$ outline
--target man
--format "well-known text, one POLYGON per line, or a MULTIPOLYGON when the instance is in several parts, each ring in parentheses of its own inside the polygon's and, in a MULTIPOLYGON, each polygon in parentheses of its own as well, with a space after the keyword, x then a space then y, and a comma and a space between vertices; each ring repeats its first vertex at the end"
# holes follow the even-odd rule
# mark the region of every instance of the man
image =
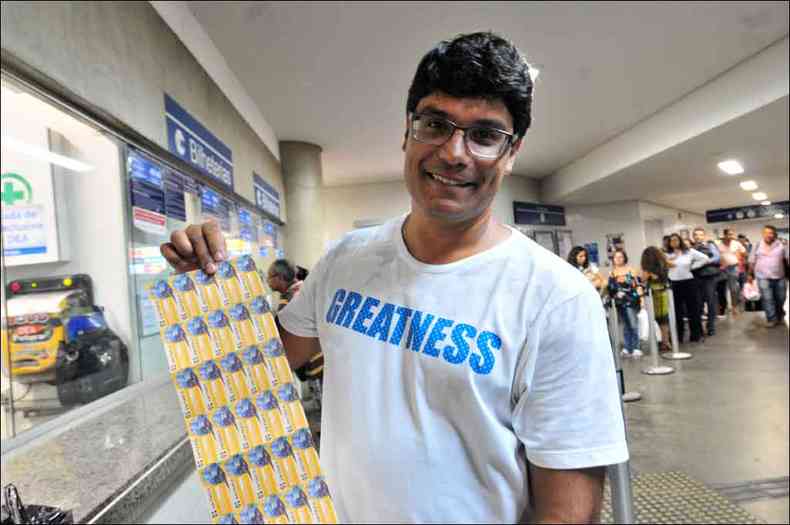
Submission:
MULTIPOLYGON (((724 228, 723 235, 718 247, 720 252, 721 270, 726 278, 723 282, 727 289, 729 289, 731 302, 731 309, 733 318, 737 318, 739 313, 740 299, 740 273, 739 268, 742 260, 747 256, 746 249, 737 240, 735 231, 731 228, 724 228)), ((726 293, 723 305, 726 307, 726 293)))
POLYGON ((787 247, 777 240, 777 232, 775 227, 767 224, 762 231, 762 238, 753 249, 749 259, 752 274, 756 276, 761 295, 763 307, 766 317, 766 327, 774 327, 778 325, 784 315, 783 308, 786 292, 786 265, 789 258, 787 247))
MULTIPOLYGON (((351 232, 319 261, 302 290, 280 314, 283 340, 291 366, 299 366, 322 348, 326 356, 321 452, 322 464, 341 522, 517 522, 530 502, 535 522, 576 523, 598 519, 605 465, 626 461, 628 454, 610 344, 601 300, 582 274, 513 229, 500 224, 492 217, 492 203, 504 177, 509 175, 531 121, 532 83, 527 64, 513 44, 491 33, 473 33, 437 44, 420 62, 408 95, 403 143, 405 183, 412 199, 410 213, 378 227, 351 232)), ((179 271, 212 264, 212 254, 223 253, 222 240, 214 225, 194 226, 175 234, 161 252, 179 271)))
POLYGON ((300 290, 303 283, 296 278, 297 268, 286 259, 277 259, 270 266, 267 275, 267 283, 272 290, 278 292, 280 296, 278 311, 283 309, 298 292, 300 290))
MULTIPOLYGON (((305 277, 308 273, 306 269, 294 265, 286 259, 277 259, 270 265, 267 275, 267 283, 272 290, 278 292, 280 296, 278 311, 283 309, 301 289, 304 281, 298 278, 301 272, 305 277)), ((303 366, 293 370, 301 381, 307 382, 307 387, 310 394, 310 400, 317 404, 320 410, 321 392, 321 384, 323 377, 323 370, 324 362, 323 355, 319 352, 308 360, 303 366)))
POLYGON ((707 320, 706 327, 708 336, 715 336, 715 325, 716 319, 719 314, 718 299, 716 286, 721 274, 720 267, 720 255, 715 243, 707 238, 705 229, 701 227, 696 227, 693 232, 693 237, 694 243, 693 248, 707 256, 711 260, 708 264, 698 269, 693 271, 694 276, 698 281, 700 293, 700 305, 707 304, 707 320))

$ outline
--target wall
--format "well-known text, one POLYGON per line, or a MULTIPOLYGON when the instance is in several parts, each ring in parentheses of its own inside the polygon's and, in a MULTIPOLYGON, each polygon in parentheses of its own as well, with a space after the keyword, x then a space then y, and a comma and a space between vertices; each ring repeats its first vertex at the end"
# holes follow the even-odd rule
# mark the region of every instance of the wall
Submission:
POLYGON ((132 1, 128 2, 3 2, 0 20, 3 48, 80 96, 113 115, 143 135, 167 149, 167 139, 164 112, 164 92, 173 97, 232 150, 236 192, 254 202, 251 171, 256 171, 282 193, 283 188, 279 162, 236 110, 209 76, 148 2, 132 1))
POLYGON ((705 218, 703 215, 664 206, 648 202, 640 201, 639 205, 640 217, 643 222, 655 222, 659 224, 652 236, 646 233, 652 229, 646 226, 646 231, 645 240, 647 245, 660 245, 663 235, 674 233, 682 229, 688 229, 689 231, 698 226, 706 227, 705 218))
MULTIPOLYGON (((354 222, 360 220, 382 221, 410 211, 411 199, 403 181, 390 182, 324 187, 323 194, 325 212, 323 224, 324 244, 339 239, 344 234, 354 229, 354 222)), ((495 200, 493 214, 500 222, 514 225, 512 201, 516 200, 536 202, 538 194, 538 184, 536 180, 515 176, 509 176, 504 179, 495 200)))
POLYGON ((573 245, 582 245, 593 242, 598 243, 599 265, 604 276, 608 274, 608 264, 606 252, 606 235, 623 233, 626 251, 629 256, 631 264, 638 264, 639 258, 646 245, 644 230, 638 201, 626 201, 622 202, 597 205, 566 207, 566 216, 567 226, 560 229, 567 229, 573 231, 573 245))

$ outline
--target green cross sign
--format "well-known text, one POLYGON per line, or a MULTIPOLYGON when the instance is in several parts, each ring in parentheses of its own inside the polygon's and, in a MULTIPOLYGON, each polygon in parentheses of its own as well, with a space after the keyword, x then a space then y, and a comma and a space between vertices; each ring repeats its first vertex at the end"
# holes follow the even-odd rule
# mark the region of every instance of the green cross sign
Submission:
POLYGON ((0 177, 1 190, 0 195, 1 204, 10 206, 15 204, 20 201, 27 203, 32 203, 32 188, 28 180, 20 175, 15 173, 3 173, 0 177))

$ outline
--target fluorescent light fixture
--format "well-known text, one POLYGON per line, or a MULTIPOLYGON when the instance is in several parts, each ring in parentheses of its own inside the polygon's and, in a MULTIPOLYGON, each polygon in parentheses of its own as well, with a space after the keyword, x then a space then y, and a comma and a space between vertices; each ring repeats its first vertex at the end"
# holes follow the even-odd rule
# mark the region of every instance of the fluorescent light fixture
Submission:
POLYGON ((540 74, 540 69, 529 64, 528 68, 528 72, 530 76, 533 83, 535 82, 540 74))
POLYGON ((774 218, 778 219, 782 219, 786 216, 782 213, 776 213, 774 216, 774 218))
POLYGON ((754 191, 758 189, 758 186, 756 182, 752 180, 747 180, 749 181, 744 181, 740 183, 740 187, 745 191, 754 191))
POLYGON ((33 145, 27 143, 3 134, 0 138, 3 147, 30 157, 48 162, 76 172, 83 172, 92 171, 94 167, 69 157, 52 152, 42 147, 33 145))
POLYGON ((754 200, 763 201, 767 199, 767 197, 766 193, 762 192, 758 192, 756 193, 752 193, 752 196, 754 200))
POLYGON ((769 206, 773 203, 772 202, 768 200, 764 200, 766 201, 761 202, 761 205, 765 206, 769 206))
POLYGON ((744 173, 743 167, 738 161, 733 159, 729 159, 718 163, 718 168, 722 171, 728 175, 736 175, 744 173))

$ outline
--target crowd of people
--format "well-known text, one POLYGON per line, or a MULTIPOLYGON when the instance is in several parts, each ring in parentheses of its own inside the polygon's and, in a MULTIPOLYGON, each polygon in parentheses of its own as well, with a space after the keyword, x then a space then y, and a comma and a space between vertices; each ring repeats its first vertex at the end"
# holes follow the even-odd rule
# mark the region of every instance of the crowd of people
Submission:
POLYGON ((716 319, 724 319, 728 310, 735 320, 743 310, 765 310, 765 327, 778 327, 785 314, 783 309, 786 295, 790 256, 787 243, 778 238, 776 227, 767 224, 762 231, 762 237, 754 246, 745 235, 739 235, 731 228, 724 229, 720 239, 712 239, 703 227, 694 228, 691 237, 683 237, 678 233, 664 236, 662 247, 648 247, 642 252, 639 270, 629 264, 629 257, 623 249, 616 249, 612 255, 612 268, 606 280, 591 261, 585 248, 578 246, 569 251, 568 262, 581 271, 601 294, 606 303, 614 305, 621 325, 624 357, 641 357, 638 313, 645 305, 646 297, 652 296, 655 319, 660 331, 659 352, 673 351, 670 344, 670 303, 668 291, 673 293, 678 343, 684 343, 688 321, 689 343, 699 343, 716 334, 716 319))

